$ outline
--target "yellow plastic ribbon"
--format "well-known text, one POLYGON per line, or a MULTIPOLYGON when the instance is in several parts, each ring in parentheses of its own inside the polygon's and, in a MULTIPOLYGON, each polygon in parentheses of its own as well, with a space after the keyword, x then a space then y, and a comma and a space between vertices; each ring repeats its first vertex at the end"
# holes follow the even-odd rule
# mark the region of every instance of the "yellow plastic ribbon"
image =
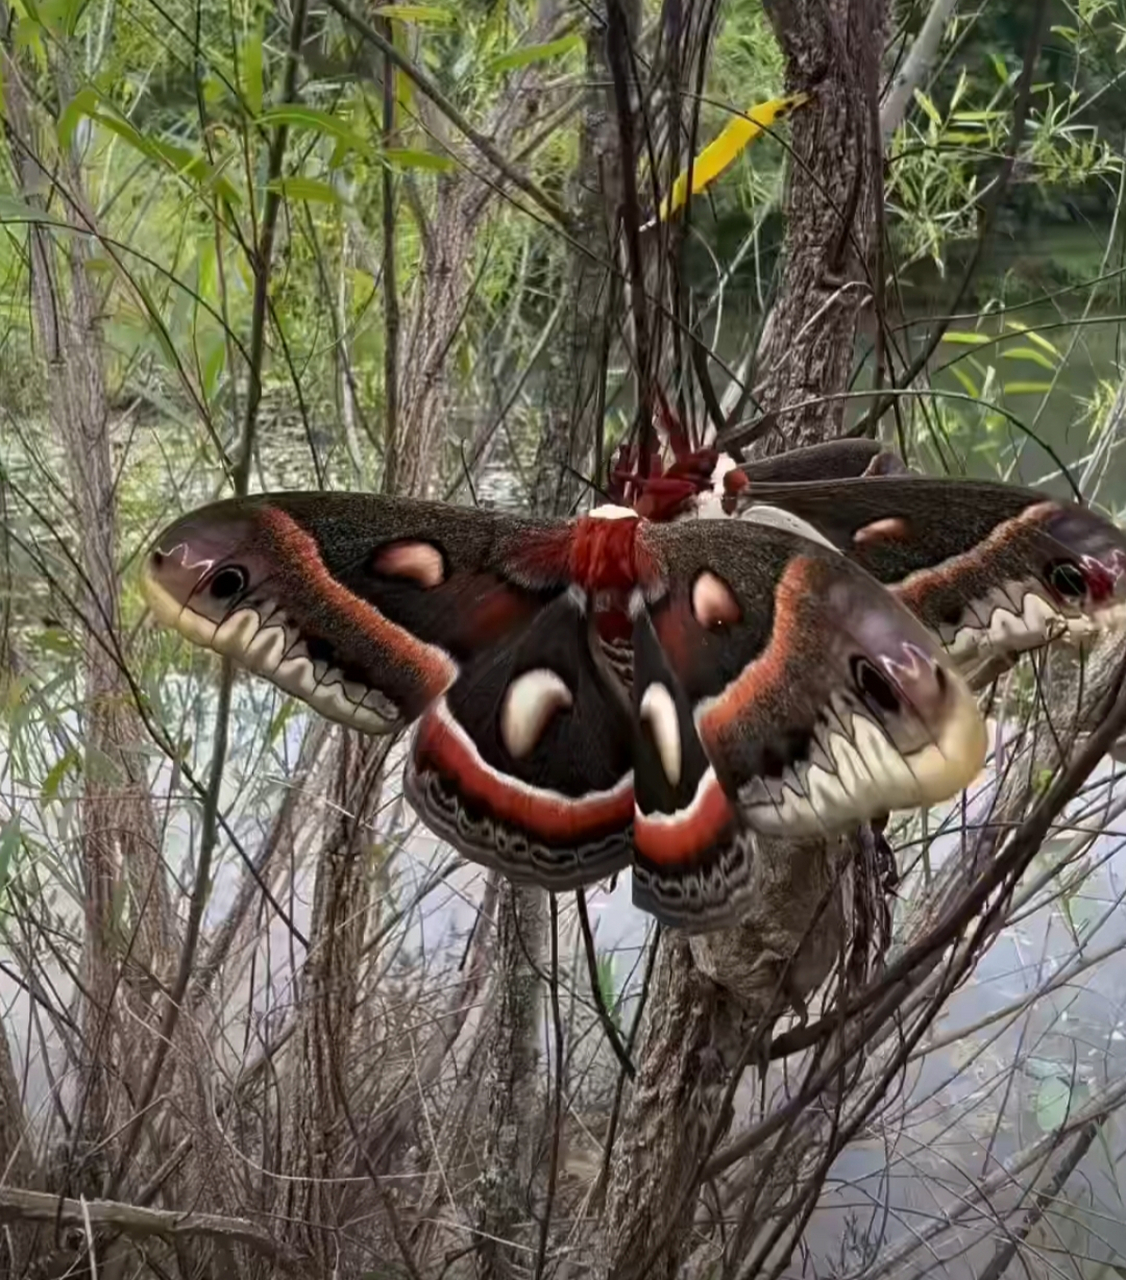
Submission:
MULTIPOLYGON (((739 154, 766 130, 809 99, 809 93, 798 94, 776 98, 752 107, 743 115, 736 115, 719 135, 696 156, 691 167, 693 195, 698 195, 727 168, 732 164, 739 154)), ((687 198, 688 169, 678 175, 668 196, 662 201, 656 221, 666 221, 680 210, 687 198)))

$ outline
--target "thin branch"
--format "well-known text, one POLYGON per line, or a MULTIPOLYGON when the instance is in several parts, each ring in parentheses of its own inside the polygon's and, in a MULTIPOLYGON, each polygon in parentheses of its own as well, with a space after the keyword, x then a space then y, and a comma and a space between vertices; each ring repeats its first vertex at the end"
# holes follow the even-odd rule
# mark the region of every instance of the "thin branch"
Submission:
MULTIPOLYGON (((399 399, 398 363, 400 316, 396 268, 395 181, 391 165, 384 165, 382 175, 382 225, 383 233, 382 274, 382 291, 384 315, 384 483, 394 485, 397 478, 399 399)), ((382 142, 385 150, 391 146, 395 125, 396 98, 394 77, 396 73, 392 59, 385 53, 383 67, 382 142)), ((390 19, 380 18, 377 22, 391 48, 390 19)))
MULTIPOLYGON (((262 221, 253 263, 255 280, 249 353, 249 383, 240 451, 231 472, 235 493, 241 496, 247 493, 258 413, 262 396, 262 375, 270 277, 277 223, 283 197, 279 186, 289 127, 281 121, 275 128, 269 152, 266 192, 262 221)), ((306 0, 295 0, 282 87, 281 103, 293 102, 296 96, 296 79, 305 27, 307 7, 306 0)))
POLYGON ((623 1044, 605 1003, 599 980, 595 947, 584 891, 580 888, 576 892, 576 902, 593 999, 598 1016, 608 1041, 623 1070, 631 1080, 636 1079, 636 1068, 623 1044))
POLYGON ((143 1239, 155 1236, 171 1241, 205 1238, 248 1247, 289 1273, 298 1273, 298 1260, 278 1244, 275 1234, 243 1218, 143 1208, 119 1201, 60 1198, 51 1194, 0 1186, 0 1223, 28 1221, 49 1222, 84 1229, 86 1225, 143 1239))
POLYGON ((958 0, 933 0, 930 10, 911 48, 880 107, 880 134, 885 143, 902 123, 913 100, 915 90, 921 86, 931 67, 950 19, 957 7, 958 0))

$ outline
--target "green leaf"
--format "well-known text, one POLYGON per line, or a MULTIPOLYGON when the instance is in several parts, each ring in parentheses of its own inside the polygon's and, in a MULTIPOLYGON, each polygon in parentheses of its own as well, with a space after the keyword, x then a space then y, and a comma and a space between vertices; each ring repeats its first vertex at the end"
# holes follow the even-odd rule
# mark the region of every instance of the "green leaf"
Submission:
POLYGON ((392 167, 404 169, 418 169, 441 172, 446 172, 457 168, 457 163, 452 157, 438 155, 428 151, 409 149, 389 149, 384 152, 384 157, 392 167))
POLYGON ((10 877, 11 870, 22 841, 22 834, 19 814, 14 814, 0 829, 0 896, 5 892, 10 877))
POLYGON ((977 384, 974 381, 959 365, 951 365, 950 370, 951 374, 958 380, 967 394, 974 398, 979 398, 980 394, 977 384))
POLYGON ((615 1007, 618 996, 615 975, 615 966, 613 954, 605 954, 597 957, 597 973, 598 989, 603 1005, 609 1013, 611 1019, 620 1030, 620 1013, 615 1007))
POLYGON ((1058 359, 1060 358, 1060 352, 1047 338, 1017 321, 1010 320, 1005 323, 1012 330, 1020 333, 1032 343, 1058 359))
POLYGON ((242 197, 233 185, 201 157, 186 149, 160 140, 145 140, 153 155, 181 175, 189 176, 202 187, 210 186, 230 204, 238 204, 242 197))
POLYGON ((1041 352, 1031 347, 1017 347, 1004 350, 1000 353, 1002 359, 1028 360, 1050 371, 1055 371, 1055 364, 1041 352))
POLYGON ((948 330, 943 336, 942 341, 960 345, 984 345, 994 341, 993 336, 973 331, 958 331, 948 330))
POLYGON ((267 189, 279 192, 290 200, 334 204, 338 205, 342 203, 340 194, 335 187, 328 183, 319 180, 297 176, 293 176, 272 181, 267 184, 267 189))
POLYGON ((1037 1123, 1044 1133, 1054 1133, 1065 1121, 1069 1113, 1071 1094, 1070 1084, 1058 1076, 1053 1076, 1042 1081, 1038 1090, 1035 1103, 1035 1115, 1037 1123))
POLYGON ((66 148, 70 146, 78 123, 81 118, 91 116, 95 113, 100 100, 97 90, 91 86, 84 86, 67 102, 56 123, 56 131, 60 146, 66 148))
POLYGON ((211 347, 206 353, 201 372, 202 388, 205 397, 208 401, 213 397, 225 366, 227 347, 223 337, 220 333, 215 338, 211 347))
POLYGON ((46 804, 56 799, 63 781, 69 773, 78 771, 80 762, 77 752, 69 749, 52 767, 45 778, 41 787, 41 801, 46 804))
POLYGON ((345 151, 352 149, 369 156, 375 154, 367 141, 330 112, 298 104, 289 103, 271 107, 259 114, 258 121, 263 124, 285 125, 292 128, 304 128, 337 140, 339 150, 342 146, 345 151))
POLYGON ((457 14, 451 10, 442 7, 408 4, 388 4, 376 8, 371 12, 394 21, 449 24, 457 21, 457 14))
POLYGON ((298 704, 293 698, 286 698, 272 720, 267 731, 267 741, 272 745, 280 739, 287 725, 298 713, 298 704))
POLYGON ((493 59, 489 65, 489 69, 493 74, 551 59, 583 46, 583 37, 577 32, 559 39, 541 44, 521 47, 493 59))
POLYGON ((931 99, 921 90, 917 88, 913 91, 914 98, 917 103, 925 112, 935 125, 941 126, 942 122, 941 115, 931 99))
POLYGON ((1002 384, 1003 392, 1007 394, 1044 394, 1052 391, 1052 384, 1048 382, 1026 381, 1015 381, 1002 384))
POLYGON ((0 195, 0 224, 5 222, 22 223, 44 223, 50 225, 56 224, 57 220, 44 212, 14 197, 4 195, 0 195))
POLYGON ((244 93, 248 109, 253 116, 261 114, 263 98, 263 17, 260 10, 255 27, 247 36, 243 52, 244 78, 244 93))
POLYGON ((199 155, 185 148, 162 140, 145 137, 129 121, 107 112, 90 109, 84 112, 104 127, 116 134, 142 154, 174 170, 178 175, 190 177, 201 186, 210 186, 230 204, 240 203, 240 197, 233 185, 199 155))

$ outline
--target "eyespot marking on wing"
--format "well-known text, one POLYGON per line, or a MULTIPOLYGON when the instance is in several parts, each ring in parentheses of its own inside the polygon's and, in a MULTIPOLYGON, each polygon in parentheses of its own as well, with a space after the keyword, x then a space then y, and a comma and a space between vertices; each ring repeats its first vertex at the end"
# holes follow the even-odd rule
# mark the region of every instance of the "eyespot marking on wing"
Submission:
POLYGON ((553 715, 573 707, 573 695, 561 677, 553 671, 541 668, 527 671, 513 680, 505 694, 500 713, 500 732, 506 749, 516 759, 523 759, 536 747, 553 715))
POLYGON ((645 690, 640 702, 639 717, 650 729, 661 763, 662 768, 670 785, 675 788, 680 782, 682 767, 682 745, 675 703, 666 685, 652 682, 645 690))
POLYGON ((424 541, 401 541, 382 546, 373 553, 371 567, 375 573, 387 576, 407 579, 427 588, 432 588, 442 584, 446 577, 446 565, 441 551, 432 544, 424 541))
POLYGON ((728 585, 718 575, 706 570, 697 575, 692 587, 691 598, 692 611, 697 623, 709 630, 725 625, 733 625, 741 621, 741 611, 737 598, 728 585))
POLYGON ((853 542, 858 546, 874 543, 901 540, 909 536, 909 525, 905 519, 898 517, 890 517, 876 520, 857 529, 853 535, 853 542))

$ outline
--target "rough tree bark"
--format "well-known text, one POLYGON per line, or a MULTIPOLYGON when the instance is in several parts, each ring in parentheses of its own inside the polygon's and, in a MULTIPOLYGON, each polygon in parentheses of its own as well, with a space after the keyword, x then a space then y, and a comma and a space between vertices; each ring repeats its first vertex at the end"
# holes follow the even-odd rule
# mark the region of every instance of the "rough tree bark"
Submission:
POLYGON ((373 887, 371 835, 379 806, 388 740, 361 737, 352 731, 338 730, 333 790, 327 810, 332 815, 318 861, 308 952, 302 976, 301 1005, 288 1095, 293 1109, 282 1167, 288 1176, 282 1185, 283 1214, 295 1243, 308 1254, 317 1274, 329 1276, 339 1263, 340 1245, 335 1236, 348 1177, 353 1174, 356 1118, 350 1113, 347 1087, 349 1058, 352 1052, 363 946, 367 932, 373 887))
POLYGON ((761 451, 773 454, 840 435, 846 401, 834 397, 844 390, 853 359, 859 312, 872 299, 875 265, 871 259, 877 233, 882 149, 877 110, 878 76, 886 16, 886 0, 766 0, 767 10, 786 58, 788 88, 815 91, 812 104, 792 117, 792 154, 785 195, 786 230, 779 293, 759 348, 756 398, 762 412, 770 415, 772 428, 763 435, 761 451))
MULTIPOLYGON (((759 1036, 788 1003, 800 1002, 826 978, 841 948, 844 914, 842 867, 848 852, 839 843, 761 841, 756 867, 762 883, 756 909, 741 927, 691 941, 663 938, 638 1046, 638 1079, 629 1103, 608 1189, 606 1251, 602 1273, 609 1280, 675 1277, 683 1258, 701 1184, 695 1177, 709 1129, 721 1137, 732 1121, 718 1109, 735 1065, 746 1062, 747 1039, 759 1036)), ((879 149, 874 95, 886 0, 768 0, 769 12, 787 58, 789 87, 816 90, 815 104, 794 116, 793 156, 787 182, 788 222, 780 293, 765 340, 756 395, 764 413, 777 415, 767 450, 780 451, 839 434, 842 404, 827 398, 843 390, 850 370, 857 317, 870 289, 879 149)))
MULTIPOLYGON (((586 92, 580 124, 578 157, 568 202, 574 218, 571 249, 567 257, 561 341, 551 343, 545 394, 545 414, 536 454, 531 497, 532 510, 548 515, 570 511, 578 497, 603 420, 606 371, 618 285, 611 268, 615 246, 614 220, 620 199, 620 171, 616 121, 608 93, 591 89, 586 92)), ((590 85, 609 84, 603 33, 592 24, 587 37, 587 72, 590 85)))

